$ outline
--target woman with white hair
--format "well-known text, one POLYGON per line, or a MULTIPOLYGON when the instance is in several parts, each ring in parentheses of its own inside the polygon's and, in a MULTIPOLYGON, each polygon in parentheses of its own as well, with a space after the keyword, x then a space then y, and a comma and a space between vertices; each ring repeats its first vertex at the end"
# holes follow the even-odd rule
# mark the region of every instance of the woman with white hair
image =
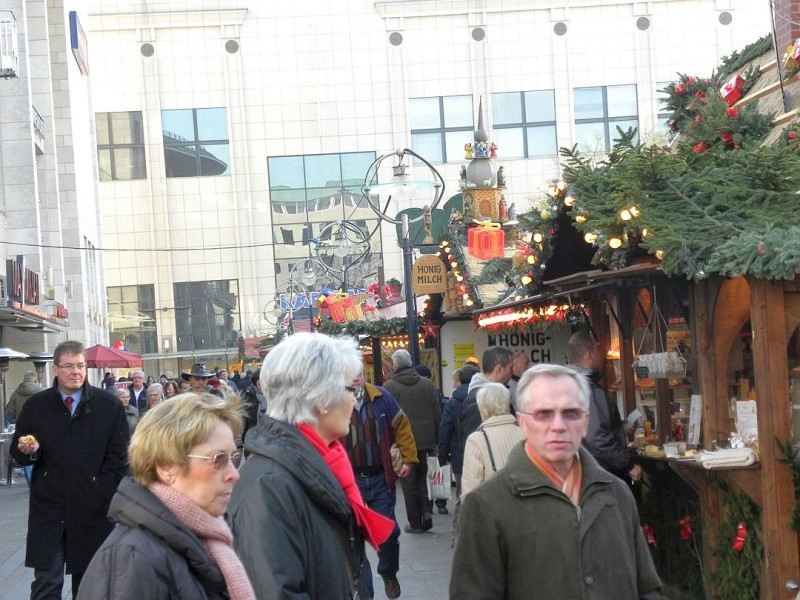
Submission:
POLYGON ((229 515, 237 550, 259 598, 323 598, 331 600, 365 598, 366 581, 359 581, 364 559, 364 538, 376 547, 388 538, 394 527, 394 521, 378 514, 365 506, 356 483, 353 469, 339 440, 348 434, 357 391, 351 384, 362 371, 361 358, 354 339, 298 332, 284 340, 267 355, 261 370, 259 385, 268 401, 266 415, 249 434, 245 447, 249 454, 229 506, 229 515))
POLYGON ((510 451, 525 437, 517 423, 515 417, 510 414, 510 391, 500 383, 487 383, 478 391, 476 399, 482 422, 476 431, 468 436, 465 447, 461 488, 463 497, 482 483, 505 465, 510 451))

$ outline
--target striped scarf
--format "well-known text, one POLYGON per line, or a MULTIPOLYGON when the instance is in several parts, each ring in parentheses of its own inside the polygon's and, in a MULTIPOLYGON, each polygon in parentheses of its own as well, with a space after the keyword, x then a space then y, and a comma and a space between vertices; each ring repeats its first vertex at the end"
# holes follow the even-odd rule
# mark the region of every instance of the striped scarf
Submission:
POLYGON ((572 463, 571 469, 566 478, 561 477, 553 468, 552 466, 539 456, 537 452, 526 441, 525 449, 528 456, 538 470, 558 489, 568 497, 575 507, 580 506, 580 499, 582 476, 582 465, 578 454, 576 453, 575 458, 572 463))

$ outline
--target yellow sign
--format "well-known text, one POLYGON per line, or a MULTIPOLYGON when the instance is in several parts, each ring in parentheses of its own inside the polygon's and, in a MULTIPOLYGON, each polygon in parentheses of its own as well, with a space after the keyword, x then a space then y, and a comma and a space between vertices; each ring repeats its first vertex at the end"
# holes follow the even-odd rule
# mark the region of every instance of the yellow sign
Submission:
POLYGON ((435 255, 426 255, 419 258, 415 263, 412 269, 412 289, 415 294, 421 294, 444 293, 446 290, 446 272, 444 262, 435 255))

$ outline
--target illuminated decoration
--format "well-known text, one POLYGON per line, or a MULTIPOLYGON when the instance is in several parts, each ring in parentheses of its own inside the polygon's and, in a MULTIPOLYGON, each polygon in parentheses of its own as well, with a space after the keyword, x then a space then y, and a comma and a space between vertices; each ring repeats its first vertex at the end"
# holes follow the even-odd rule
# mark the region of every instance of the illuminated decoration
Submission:
POLYGON ((597 234, 593 232, 586 232, 584 236, 584 241, 585 239, 586 243, 593 244, 597 241, 597 234))
MULTIPOLYGON (((471 312, 471 308, 474 304, 474 292, 468 275, 461 266, 466 264, 461 245, 454 239, 451 245, 451 237, 440 242, 437 256, 444 261, 447 271, 447 287, 440 303, 444 305, 444 313, 447 317, 471 312)), ((425 321, 430 322, 438 318, 434 311, 426 307, 425 314, 425 321)))
POLYGON ((621 247, 623 242, 620 238, 616 237, 612 237, 609 241, 608 243, 610 248, 615 249, 617 249, 621 247))
POLYGON ((575 313, 587 314, 584 304, 575 304, 565 303, 535 307, 529 306, 521 309, 513 308, 500 309, 482 314, 473 318, 476 329, 481 328, 497 333, 501 331, 521 331, 527 328, 545 328, 551 325, 569 322, 575 313))

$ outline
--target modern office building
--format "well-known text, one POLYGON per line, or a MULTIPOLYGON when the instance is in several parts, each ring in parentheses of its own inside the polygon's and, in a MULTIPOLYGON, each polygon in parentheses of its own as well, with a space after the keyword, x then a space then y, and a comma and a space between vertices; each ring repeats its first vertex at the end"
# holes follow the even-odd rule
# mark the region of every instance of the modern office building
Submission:
MULTIPOLYGON (((376 158, 396 148, 410 147, 434 164, 447 182, 445 200, 458 192, 459 169, 466 164, 464 145, 472 140, 481 102, 486 126, 507 176, 507 201, 521 213, 559 172, 558 148, 575 144, 600 153, 609 148, 618 127, 638 126, 642 139, 667 139, 658 91, 682 72, 708 76, 721 58, 772 31, 768 4, 742 0, 617 0, 510 2, 506 0, 431 0, 425 1, 321 0, 281 3, 258 0, 95 0, 77 9, 88 42, 89 75, 82 75, 71 53, 43 54, 44 67, 62 66, 45 79, 57 117, 70 120, 73 136, 55 130, 53 145, 70 142, 64 163, 53 164, 53 180, 74 176, 74 189, 47 190, 61 208, 61 226, 44 225, 65 238, 54 273, 62 288, 81 279, 86 294, 91 268, 99 269, 92 282, 106 289, 110 337, 145 355, 148 374, 183 370, 198 359, 212 366, 236 361, 237 340, 265 334, 273 324, 263 315, 308 257, 321 257, 335 272, 318 277, 310 295, 324 286, 357 288, 376 280, 381 265, 387 278, 401 278, 402 263, 395 227, 381 223, 360 195, 365 173, 376 158), (55 102, 79 95, 86 101, 62 108, 55 102), (103 254, 86 251, 101 245, 103 254), (363 252, 364 263, 351 264, 363 252), (98 193, 101 219, 96 223, 98 193)), ((92 339, 94 327, 105 324, 105 305, 82 297, 69 298, 70 334, 92 339)), ((62 16, 66 32, 68 12, 51 2, 22 2, 14 14, 27 27, 34 4, 62 16)), ((55 41, 42 33, 18 33, 22 44, 38 51, 55 41)), ((37 271, 47 273, 52 261, 43 249, 26 248, 37 271)), ((51 113, 31 91, 26 97, 48 124, 51 113)), ((31 187, 43 178, 30 158, 31 187)), ((425 167, 412 164, 412 177, 425 177, 425 167)), ((378 179, 391 179, 387 160, 378 179)), ((417 208, 429 201, 425 196, 411 201, 417 208)), ((0 246, 7 257, 21 252, 0 246)), ((5 103, 0 123, 6 129, 5 103)))

